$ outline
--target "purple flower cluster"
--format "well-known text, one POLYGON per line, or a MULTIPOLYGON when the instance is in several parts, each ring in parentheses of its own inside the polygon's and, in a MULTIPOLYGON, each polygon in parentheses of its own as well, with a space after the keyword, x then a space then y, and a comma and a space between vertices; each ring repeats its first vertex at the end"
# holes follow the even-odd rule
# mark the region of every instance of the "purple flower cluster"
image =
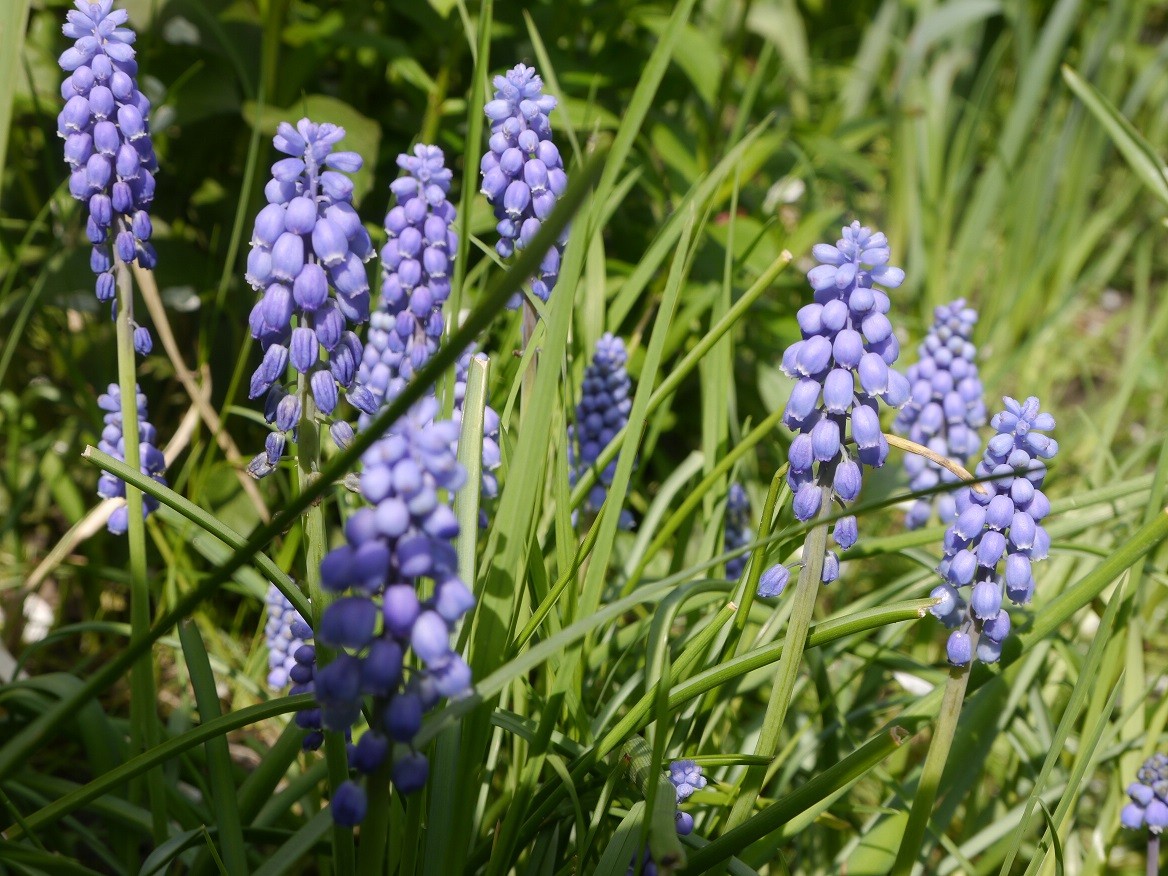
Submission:
MULTIPOLYGON (((911 387, 910 401, 900 411, 893 425, 894 432, 962 464, 979 450, 980 442, 976 430, 986 422, 983 389, 975 359, 977 350, 970 340, 978 314, 960 298, 950 304, 937 307, 933 324, 918 350, 920 360, 908 368, 907 377, 911 387)), ((956 475, 918 454, 910 454, 904 459, 912 490, 930 489, 941 483, 957 483, 956 475)), ((952 493, 941 493, 932 498, 918 498, 907 515, 906 526, 911 530, 927 523, 935 504, 940 520, 948 524, 956 518, 956 505, 952 493)))
POLYGON ((1016 604, 1029 603, 1034 590, 1032 563, 1046 558, 1051 540, 1040 522, 1050 512, 1050 503, 1041 490, 1047 470, 1044 461, 1056 456, 1058 443, 1043 433, 1056 425, 1050 413, 1040 412, 1040 401, 1032 396, 1023 403, 1005 397, 1005 409, 994 416, 990 425, 996 430, 974 472, 977 477, 995 477, 986 483, 984 493, 967 486, 958 490, 955 497, 957 517, 945 534, 942 560, 937 570, 947 582, 934 588, 931 595, 941 601, 929 610, 952 630, 947 646, 947 656, 952 665, 966 665, 972 660, 976 638, 976 656, 984 663, 996 663, 1011 626, 1009 615, 1002 607, 1003 595, 1016 604), (968 606, 957 588, 971 587, 968 606))
POLYGON ((359 391, 368 391, 373 398, 364 405, 373 409, 394 400, 414 374, 436 351, 445 326, 442 309, 451 291, 450 271, 457 251, 457 236, 452 227, 457 211, 447 199, 452 175, 438 146, 417 145, 414 155, 400 154, 396 162, 407 173, 390 184, 396 203, 384 217, 387 242, 381 251, 382 289, 380 304, 370 319, 370 327, 357 375, 359 391))
MULTIPOLYGON (((162 485, 167 485, 164 475, 166 463, 162 452, 156 447, 157 435, 155 428, 147 420, 147 398, 136 386, 136 402, 138 422, 140 471, 162 485)), ((103 418, 104 426, 99 443, 99 449, 121 461, 125 462, 125 445, 119 388, 117 384, 109 384, 107 392, 99 395, 97 401, 99 408, 105 412, 103 418)), ((122 479, 104 471, 98 479, 97 494, 106 499, 126 496, 126 484, 122 479)), ((108 531, 117 534, 124 534, 128 528, 128 508, 123 504, 113 511, 107 523, 108 531)), ((156 498, 143 494, 143 519, 158 508, 159 503, 156 498)))
MULTIPOLYGON (((724 546, 727 551, 738 549, 751 542, 753 534, 751 527, 750 514, 751 509, 748 495, 740 483, 732 483, 729 489, 726 505, 724 532, 724 546)), ((728 578, 734 581, 740 577, 749 557, 747 552, 726 561, 725 567, 728 578)))
MULTIPOLYGON (((454 494, 467 477, 453 450, 459 431, 452 421, 434 421, 438 402, 429 396, 421 401, 364 455, 360 492, 371 505, 355 512, 345 524, 346 544, 328 553, 321 565, 322 586, 339 597, 325 609, 317 634, 317 641, 337 650, 334 660, 316 671, 313 684, 323 726, 328 730, 348 731, 358 719, 365 696, 372 697, 371 726, 350 752, 350 767, 367 776, 383 764, 395 742, 400 747, 391 772, 395 786, 405 794, 423 786, 428 772, 426 757, 410 748, 424 713, 441 698, 463 696, 472 684, 469 668, 450 642, 458 620, 474 605, 474 597, 458 576, 457 559, 452 542, 460 530, 452 509, 439 496, 440 489, 454 494), (434 584, 423 599, 419 579, 429 579, 434 584)), ((334 818, 341 824, 356 824, 364 818, 364 790, 352 780, 342 785, 333 804, 334 818)))
MULTIPOLYGON (((781 366, 784 373, 797 381, 783 416, 785 425, 798 432, 789 449, 788 482, 794 494, 794 515, 803 522, 815 518, 825 504, 834 500, 844 507, 859 495, 863 466, 883 466, 889 449, 880 427, 878 398, 896 408, 908 401, 910 389, 907 379, 892 368, 900 349, 887 314, 891 306, 888 296, 873 284, 894 288, 903 283, 904 271, 888 265, 890 249, 884 235, 852 222, 836 245, 818 244, 812 252, 820 264, 806 275, 814 291, 814 301, 798 310, 797 318, 803 338, 786 349, 781 366)), ((835 521, 832 535, 838 547, 847 550, 859 537, 855 517, 848 516, 835 521)), ((838 558, 830 551, 824 573, 825 583, 832 568, 838 573, 838 558)))
MULTIPOLYGON (((496 252, 505 259, 529 245, 567 187, 567 178, 559 151, 553 141, 548 114, 557 106, 556 98, 542 93, 543 83, 533 68, 518 64, 504 75, 494 77, 495 97, 483 108, 492 125, 488 149, 481 161, 482 191, 494 209, 500 239, 496 242, 496 252)), ((543 257, 537 276, 530 281, 531 292, 542 301, 547 301, 557 280, 567 231, 543 257)), ((513 308, 520 306, 519 295, 508 304, 513 308)))
POLYGON ((265 641, 269 651, 269 671, 267 682, 271 690, 280 691, 290 683, 292 672, 297 664, 295 654, 311 639, 311 635, 305 636, 298 635, 293 630, 303 633, 307 627, 306 621, 274 584, 270 584, 265 599, 267 614, 265 625, 265 641))
MULTIPOLYGON (((453 227, 457 211, 447 199, 452 172, 444 167, 442 151, 434 146, 417 145, 414 155, 399 154, 398 165, 407 172, 390 186, 397 202, 389 211, 384 222, 388 241, 381 251, 382 271, 382 296, 370 319, 370 326, 350 399, 361 408, 360 426, 367 425, 373 413, 396 398, 415 373, 436 352, 446 325, 443 308, 450 294, 450 271, 457 249, 457 237, 453 227)), ((497 495, 497 481, 492 473, 501 463, 498 441, 499 416, 488 406, 484 413, 483 466, 483 494, 489 496, 497 495)), ((457 360, 453 420, 459 424, 472 353, 468 350, 457 360)))
MULTIPOLYGON (((573 485, 598 459, 602 451, 621 428, 627 424, 631 406, 631 381, 626 369, 627 353, 623 340, 606 332, 596 344, 592 363, 586 369, 574 427, 569 427, 570 480, 573 485)), ((607 490, 615 474, 616 464, 615 458, 599 475, 585 502, 588 511, 598 512, 605 501, 607 490)), ((634 521, 628 509, 621 509, 620 528, 631 529, 634 521)))
MULTIPOLYGON (((706 787, 707 781, 702 772, 702 767, 692 760, 686 759, 672 762, 669 767, 669 778, 676 790, 676 804, 680 805, 696 791, 706 787)), ((678 810, 675 815, 675 824, 677 833, 682 836, 692 834, 694 827, 694 820, 691 814, 678 810)), ((659 871, 656 862, 652 859, 650 851, 646 846, 642 858, 641 873, 645 876, 656 876, 659 871)), ((627 874, 635 874, 635 859, 627 870, 627 874)))
MULTIPOLYGON (((251 334, 260 341, 265 356, 251 378, 250 398, 268 393, 265 416, 277 428, 267 439, 265 451, 253 459, 248 471, 259 478, 273 471, 283 453, 286 433, 294 430, 301 417, 301 397, 288 392, 282 383, 288 364, 305 377, 317 410, 329 417, 338 404, 338 388, 351 388, 362 356, 362 344, 349 327, 369 318, 369 286, 364 264, 373 254, 372 242, 351 202, 353 185, 348 175, 363 165, 359 154, 332 150, 345 134, 343 127, 300 120, 295 127, 282 122, 274 139, 275 149, 289 157, 275 162, 265 192, 268 203, 256 216, 245 278, 261 295, 249 318, 251 334)), ((347 429, 341 429, 340 440, 347 436, 347 429)))
POLYGON ((1131 829, 1138 829, 1145 826, 1154 834, 1160 834, 1168 824, 1168 756, 1161 754, 1155 754, 1144 763, 1137 775, 1138 781, 1128 786, 1127 792, 1132 801, 1124 807, 1121 813, 1121 822, 1124 827, 1131 829))
MULTIPOLYGON (((73 197, 88 204, 87 235, 92 246, 90 265, 97 277, 95 291, 100 301, 113 301, 116 295, 113 256, 127 264, 136 260, 143 268, 153 268, 157 259, 150 243, 152 227, 148 209, 154 195, 157 164, 149 128, 150 101, 138 90, 133 30, 124 27, 129 13, 113 9, 113 0, 77 1, 61 30, 76 43, 59 57, 59 66, 67 73, 60 90, 66 103, 58 117, 58 135, 64 139, 64 157, 70 168, 69 191, 73 197)), ((141 353, 149 352, 149 334, 144 330, 134 338, 141 353)))

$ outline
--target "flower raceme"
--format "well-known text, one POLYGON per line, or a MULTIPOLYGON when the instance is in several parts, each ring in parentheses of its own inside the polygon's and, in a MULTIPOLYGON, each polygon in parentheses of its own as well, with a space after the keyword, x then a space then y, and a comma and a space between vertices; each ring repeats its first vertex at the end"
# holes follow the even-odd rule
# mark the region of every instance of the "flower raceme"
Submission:
MULTIPOLYGON (((339 597, 324 610, 315 638, 338 652, 333 661, 316 671, 313 683, 324 728, 346 732, 358 721, 365 696, 372 697, 371 724, 350 753, 350 766, 367 776, 383 764, 395 743, 399 748, 392 767, 393 784, 405 794, 426 783, 427 759, 410 747, 425 712, 441 699, 461 696, 471 688, 470 669, 450 644, 457 621, 474 605, 474 596, 459 578, 453 541, 460 530, 452 509, 438 494, 441 489, 452 495, 464 484, 466 474, 453 449, 459 431, 452 421, 436 421, 437 400, 426 396, 362 457, 361 493, 370 505, 355 512, 345 524, 346 544, 331 551, 321 564, 322 586, 339 597), (424 598, 419 586, 424 578, 432 582, 424 598)), ((333 805, 334 818, 341 824, 357 824, 364 816, 364 792, 357 782, 346 782, 333 805)))
MULTIPOLYGON (((99 301, 115 300, 114 257, 127 264, 136 261, 144 268, 153 268, 157 259, 150 241, 152 230, 149 208, 155 192, 154 174, 158 167, 149 127, 150 102, 138 88, 133 31, 125 26, 129 14, 124 10, 114 10, 112 0, 96 2, 77 1, 61 30, 76 43, 59 57, 59 66, 68 74, 62 83, 61 96, 66 102, 58 117, 58 135, 64 139, 64 157, 70 168, 69 191, 74 198, 87 204, 86 234, 92 246, 90 264, 96 278, 95 290, 99 301)), ((150 352, 149 331, 136 332, 135 342, 140 353, 150 352)))
POLYGON ((1137 829, 1146 826, 1152 834, 1160 834, 1168 825, 1168 756, 1161 754, 1155 754, 1145 762, 1138 772, 1137 777, 1138 781, 1129 785, 1127 789, 1131 802, 1124 807, 1120 815, 1122 826, 1131 829, 1137 829))
MULTIPOLYGON (((910 388, 907 379, 892 368, 900 349, 888 316, 890 298, 874 284, 895 288, 903 282, 905 272, 889 265, 890 250, 885 236, 853 222, 835 245, 819 244, 812 251, 820 264, 807 274, 815 299, 797 312, 802 337, 785 350, 781 370, 797 381, 784 413, 784 424, 798 433, 790 445, 788 482, 795 495, 793 503, 796 519, 812 520, 829 501, 845 507, 859 496, 863 466, 883 466, 889 449, 880 427, 878 399, 896 408, 908 401, 910 388)), ((850 515, 835 521, 832 534, 837 545, 846 551, 857 539, 856 519, 850 515)), ((838 575, 838 557, 829 551, 822 578, 826 583, 838 575)))
MULTIPOLYGON (((631 406, 631 381, 626 369, 628 355, 623 340, 606 332, 596 344, 592 363, 586 368, 574 426, 569 429, 570 475, 572 485, 596 462, 603 450, 621 428, 627 424, 631 406)), ((615 474, 616 464, 615 458, 600 474, 585 501, 585 508, 594 513, 599 512, 615 474)), ((629 511, 622 508, 619 525, 625 529, 632 528, 634 521, 629 511)))
POLYGON ((296 653, 312 637, 299 635, 307 626, 305 620, 274 584, 270 584, 265 599, 267 614, 264 631, 266 644, 269 651, 269 671, 267 682, 271 690, 280 691, 290 683, 294 668, 297 664, 296 653))
MULTIPOLYGON (((900 411, 893 425, 893 430, 943 456, 964 464, 980 447, 977 429, 985 424, 986 416, 982 385, 975 359, 976 349, 970 340, 978 313, 959 299, 950 304, 936 307, 934 323, 919 348, 919 361, 908 368, 907 377, 911 387, 911 399, 900 411)), ((913 490, 929 489, 943 482, 956 483, 956 476, 938 464, 917 454, 908 454, 904 463, 913 490)), ((913 530, 927 523, 935 505, 940 521, 950 524, 956 517, 956 505, 952 493, 943 493, 930 498, 918 498, 907 515, 906 526, 913 530)))
MULTIPOLYGON (((347 390, 353 384, 363 347, 350 327, 369 319, 369 287, 364 264, 374 254, 371 240, 351 203, 353 183, 347 175, 361 168, 362 160, 356 153, 332 151, 345 134, 343 127, 301 120, 295 126, 281 122, 273 146, 287 157, 272 164, 272 178, 264 188, 268 203, 256 217, 245 279, 262 295, 248 318, 252 335, 259 340, 265 356, 251 378, 250 398, 267 394, 265 418, 276 427, 266 441, 265 452, 253 458, 248 470, 259 478, 273 471, 283 453, 286 434, 294 430, 301 417, 302 397, 285 389, 282 382, 289 363, 304 378, 317 410, 328 418, 338 405, 338 386, 347 390)), ((340 441, 348 433, 342 427, 340 441)))
POLYGON ((381 300, 370 318, 370 328, 358 370, 358 392, 370 392, 374 409, 394 400, 414 374, 435 353, 445 328, 443 307, 451 292, 450 272, 457 249, 457 236, 452 227, 457 213, 447 198, 452 174, 444 165, 443 152, 435 146, 417 145, 413 155, 399 154, 396 164, 407 172, 389 186, 396 201, 384 219, 387 242, 381 251, 381 300))
MULTIPOLYGON (((165 458, 157 446, 157 432, 147 420, 147 398, 136 386, 136 402, 138 422, 140 471, 162 485, 166 485, 164 474, 166 466, 165 458)), ((99 443, 99 449, 120 461, 125 462, 125 445, 119 388, 117 384, 109 384, 106 393, 99 395, 97 401, 99 408, 105 412, 103 418, 104 426, 99 443)), ((123 480, 105 471, 98 479, 97 494, 106 499, 125 497, 126 484, 123 480)), ((117 534, 124 534, 128 528, 128 508, 123 504, 113 511, 107 523, 108 531, 117 534)), ((159 507, 158 499, 143 493, 143 519, 159 507)))
MULTIPOLYGON (((548 114, 557 106, 556 98, 543 93, 543 83, 533 68, 518 64, 505 74, 494 78, 495 96, 483 109, 491 125, 489 148, 481 160, 482 191, 493 208, 500 237, 496 244, 496 252, 504 259, 529 245, 567 187, 567 178, 559 151, 554 142, 548 114)), ((547 301, 557 280, 567 230, 543 257, 537 274, 530 282, 531 292, 542 301, 547 301)), ((519 306, 520 298, 517 294, 507 305, 513 309, 519 306)))
MULTIPOLYGON (((696 791, 706 787, 707 781, 703 774, 701 766, 692 760, 684 759, 670 762, 668 773, 669 780, 675 786, 676 802, 678 806, 689 798, 696 791)), ((692 833, 694 828, 694 819, 692 815, 679 809, 675 814, 675 825, 677 833, 683 837, 692 833)), ((641 870, 642 876, 655 876, 659 871, 658 865, 653 859, 647 846, 642 855, 641 870)), ((630 876, 636 872, 635 859, 626 871, 630 876)))
POLYGON ((1005 397, 1005 409, 994 415, 990 425, 996 430, 974 472, 977 477, 994 477, 985 483, 985 493, 964 485, 955 495, 957 517, 945 533, 942 560, 937 570, 947 582, 934 588, 931 595, 941 601, 929 610, 952 630, 947 646, 947 657, 953 665, 967 665, 974 655, 986 664, 996 662, 1011 625, 1009 614, 1001 607, 1004 596, 1016 604, 1028 604, 1035 589, 1032 564, 1047 557, 1051 539, 1041 524, 1051 506, 1041 489, 1047 471, 1044 461, 1053 458, 1059 449, 1056 441, 1043 433, 1055 427, 1052 415, 1040 411, 1040 401, 1032 396, 1022 403, 1005 397), (970 587, 968 604, 958 590, 970 587))
MULTIPOLYGON (((358 424, 365 427, 374 412, 395 399, 415 373, 436 352, 445 329, 444 306, 450 295, 450 270, 457 251, 457 236, 453 228, 457 210, 447 199, 451 178, 440 148, 419 144, 412 155, 400 154, 396 162, 406 173, 390 185, 395 202, 385 217, 387 242, 381 251, 381 298, 370 318, 370 325, 350 399, 363 411, 358 424)), ((490 497, 497 494, 497 483, 493 473, 501 461, 498 443, 499 417, 488 405, 484 412, 483 463, 483 494, 490 497)), ((453 420, 459 424, 472 354, 468 349, 456 362, 453 420)))

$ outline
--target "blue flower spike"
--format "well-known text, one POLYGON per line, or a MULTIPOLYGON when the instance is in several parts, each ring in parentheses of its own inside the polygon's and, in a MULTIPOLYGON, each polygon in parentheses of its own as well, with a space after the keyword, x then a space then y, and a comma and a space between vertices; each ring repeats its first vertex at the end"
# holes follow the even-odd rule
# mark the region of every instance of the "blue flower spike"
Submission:
MULTIPOLYGON (((357 153, 333 150, 346 134, 343 128, 302 119, 294 126, 282 121, 273 142, 277 151, 287 156, 272 164, 272 177, 264 189, 268 203, 256 217, 247 264, 246 280, 261 295, 248 317, 252 336, 259 340, 264 356, 251 378, 249 397, 267 396, 265 417, 280 437, 266 442, 265 451, 253 459, 247 468, 254 477, 263 477, 275 470, 284 449, 283 437, 294 432, 302 414, 300 399, 283 384, 288 365, 304 377, 316 408, 327 420, 339 404, 339 391, 352 388, 364 348, 351 328, 369 319, 369 286, 364 265, 374 254, 371 240, 352 204, 353 184, 349 176, 363 165, 357 153)), ((333 435, 343 441, 347 434, 341 429, 333 435)))
MULTIPOLYGON (((627 423, 632 404, 632 384, 626 368, 628 356, 623 339, 606 332, 597 342, 592 362, 586 369, 574 426, 569 427, 570 480, 573 485, 594 465, 605 447, 627 423)), ((585 508, 594 513, 599 512, 615 474, 616 464, 615 458, 600 473, 585 502, 585 508)), ((631 513, 626 509, 621 509, 619 525, 621 529, 631 529, 634 523, 631 513)))
POLYGON ((1138 829, 1146 827, 1153 836, 1157 837, 1168 825, 1168 755, 1158 753, 1149 758, 1142 766, 1137 774, 1138 781, 1128 785, 1127 793, 1131 800, 1123 809, 1120 816, 1121 824, 1127 829, 1138 829))
MULTIPOLYGON (((381 298, 373 313, 349 400, 361 411, 358 424, 363 429, 380 409, 393 401, 438 348, 446 326, 444 308, 451 291, 450 279, 458 241, 453 227, 457 210, 447 198, 452 176, 440 148, 419 143, 412 154, 402 153, 396 161, 404 173, 389 186, 395 202, 387 213, 384 224, 387 242, 381 251, 381 298)), ((493 472, 501 463, 498 414, 489 405, 484 409, 482 492, 487 498, 497 496, 498 484, 493 472)), ((460 423, 471 359, 482 356, 467 349, 456 362, 453 421, 460 423)))
MULTIPOLYGON (((136 387, 136 400, 138 423, 140 472, 163 485, 167 484, 164 474, 166 466, 165 458, 156 445, 158 440, 155 427, 147 421, 147 397, 136 387)), ((125 462, 125 445, 119 386, 110 383, 106 392, 98 396, 97 403, 103 412, 104 427, 98 445, 99 449, 120 461, 125 462)), ((97 492, 103 499, 126 498, 126 485, 124 481, 112 474, 103 471, 98 480, 97 492)), ((107 529, 114 534, 125 534, 128 529, 128 509, 123 503, 113 511, 107 523, 107 529)), ((143 519, 159 507, 159 501, 145 492, 142 496, 143 504, 143 519)))
POLYGON ((1022 402, 1004 398, 1005 409, 994 415, 990 425, 996 430, 974 472, 977 477, 994 477, 986 482, 982 491, 964 485, 954 493, 956 516, 943 538, 943 558, 937 570, 946 582, 934 588, 931 595, 940 602, 929 610, 952 630, 946 652, 951 665, 967 665, 973 656, 985 663, 996 663, 1011 626, 1009 614, 1002 606, 1005 598, 1018 605, 1029 604, 1036 587, 1031 565, 1047 557, 1051 541, 1041 522, 1050 512, 1050 503, 1041 489, 1047 471, 1045 461, 1057 455, 1058 443, 1043 433, 1055 428, 1055 421, 1049 413, 1041 412, 1039 399, 1031 397, 1022 402))
MULTIPOLYGON (((910 399, 909 381, 892 367, 899 356, 899 345, 888 317, 890 298, 877 285, 892 289, 904 282, 904 271, 889 265, 890 249, 885 236, 853 221, 835 245, 819 244, 812 251, 819 264, 806 275, 814 291, 814 301, 798 310, 797 318, 802 337, 784 351, 781 369, 797 382, 784 412, 784 424, 797 433, 789 448, 788 483, 794 494, 793 508, 796 519, 810 521, 830 502, 846 508, 859 494, 864 466, 882 467, 889 449, 879 423, 879 402, 898 409, 910 399)), ((847 551, 859 538, 855 518, 846 516, 835 522, 831 535, 839 548, 847 551)), ((825 584, 838 575, 838 558, 829 551, 823 577, 825 584)))
MULTIPOLYGON (((152 270, 157 258, 150 240, 153 232, 149 209, 154 197, 157 162, 149 126, 150 102, 138 88, 134 43, 137 35, 127 26, 128 11, 113 8, 113 0, 76 0, 61 31, 76 42, 59 57, 59 66, 66 74, 60 92, 65 105, 59 114, 57 132, 64 141, 64 158, 70 169, 68 188, 71 196, 87 205, 86 233, 91 247, 90 268, 96 276, 95 289, 98 300, 113 303, 116 297, 115 260, 152 270)), ((151 346, 148 329, 135 325, 135 349, 144 356, 151 346)))
MULTIPOLYGON (((334 660, 316 672, 312 682, 323 729, 348 732, 358 720, 367 697, 371 699, 371 725, 350 753, 350 767, 367 777, 391 757, 394 785, 405 794, 424 786, 427 769, 425 757, 411 748, 424 714, 442 699, 463 697, 471 688, 471 672, 451 641, 460 618, 475 605, 474 596, 458 576, 458 562, 453 543, 460 528, 443 492, 450 497, 465 483, 466 473, 456 458, 457 424, 436 419, 437 401, 430 395, 417 404, 363 455, 360 488, 367 505, 350 516, 345 527, 346 544, 329 551, 321 565, 322 586, 338 597, 324 610, 316 639, 337 651, 334 660)), ((349 791, 333 813, 338 824, 350 824, 365 814, 356 795, 349 791)))
MULTIPOLYGON (((549 115, 557 104, 556 98, 543 93, 543 81, 533 68, 520 64, 494 79, 495 95, 483 108, 491 126, 489 148, 481 160, 482 191, 493 208, 499 235, 495 250, 501 258, 507 259, 530 244, 567 188, 567 178, 560 153, 553 140, 549 115)), ((548 300, 558 278, 560 262, 567 233, 566 229, 558 241, 543 257, 538 272, 529 283, 531 293, 544 302, 548 300)), ((517 293, 507 305, 513 310, 519 306, 521 299, 517 293)))
MULTIPOLYGON (((910 401, 900 411, 893 425, 894 432, 962 465, 981 448, 977 430, 986 422, 986 410, 974 346, 971 338, 978 314, 959 299, 936 309, 934 323, 919 348, 919 361, 908 368, 907 377, 911 387, 910 401)), ((957 484, 957 476, 936 463, 917 454, 907 454, 904 463, 913 490, 923 490, 945 483, 957 484)), ((916 499, 906 518, 906 527, 914 530, 926 524, 935 509, 941 522, 949 524, 956 518, 956 503, 953 493, 942 493, 932 497, 916 499)))

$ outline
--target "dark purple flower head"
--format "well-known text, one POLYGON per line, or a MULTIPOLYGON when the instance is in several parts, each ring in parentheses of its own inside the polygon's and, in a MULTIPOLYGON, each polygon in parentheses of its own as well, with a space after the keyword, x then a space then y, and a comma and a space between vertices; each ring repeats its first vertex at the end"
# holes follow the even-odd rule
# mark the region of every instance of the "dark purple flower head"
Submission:
POLYGON ((114 10, 112 0, 93 3, 77 0, 61 30, 76 43, 59 57, 59 66, 68 74, 60 87, 65 106, 58 116, 58 135, 65 140, 64 155, 70 169, 69 189, 72 196, 88 205, 87 234, 92 247, 91 268, 97 276, 95 289, 99 300, 112 301, 117 293, 112 269, 115 257, 125 263, 137 261, 144 268, 153 268, 157 258, 149 241, 153 231, 148 211, 154 195, 154 175, 158 167, 149 130, 150 101, 138 90, 133 31, 123 26, 129 18, 126 10, 114 10))
MULTIPOLYGON (((457 424, 435 420, 438 404, 432 395, 423 399, 362 457, 361 492, 368 505, 355 512, 345 524, 346 544, 329 552, 320 566, 323 587, 341 595, 324 610, 318 634, 321 643, 339 650, 336 659, 316 674, 315 689, 324 728, 347 731, 358 718, 365 696, 373 698, 371 731, 408 746, 420 726, 423 712, 442 698, 464 696, 471 684, 469 669, 450 641, 459 620, 474 604, 474 597, 459 577, 453 542, 459 531, 457 520, 442 494, 453 494, 464 484, 466 473, 456 459, 457 424)), ((424 756, 414 754, 397 757, 393 773, 403 777, 398 789, 407 792, 424 772, 424 756)), ((378 742, 376 751, 357 750, 350 766, 367 775, 383 760, 378 742)))
MULTIPOLYGON (((750 517, 751 508, 749 498, 741 484, 735 482, 730 486, 726 505, 724 531, 724 546, 727 551, 738 549, 751 542, 753 534, 750 517)), ((740 577, 749 557, 747 552, 728 559, 725 565, 728 578, 733 581, 740 577)))
MULTIPOLYGON (((100 450, 121 461, 125 462, 125 445, 119 386, 111 383, 104 394, 99 395, 97 401, 99 408, 105 412, 103 418, 104 426, 98 446, 100 450)), ((139 435, 140 471, 162 485, 167 483, 164 475, 166 464, 163 454, 157 447, 158 437, 155 429, 147 420, 147 398, 137 387, 136 399, 139 435)), ((102 498, 124 498, 126 485, 123 480, 107 472, 99 477, 97 491, 102 498)), ((107 524, 109 531, 119 535, 128 530, 128 512, 124 503, 113 511, 107 524)), ((143 493, 143 518, 158 508, 159 503, 156 498, 143 493)))
MULTIPOLYGON (((569 428, 570 479, 573 485, 596 461, 605 447, 627 423, 632 404, 632 384, 626 369, 627 353, 623 340, 606 332, 596 344, 593 360, 585 372, 574 425, 569 428)), ((616 464, 615 458, 600 474, 586 499, 585 506, 589 511, 599 512, 615 474, 616 464)), ((620 528, 631 528, 634 521, 628 509, 621 509, 620 528)))
MULTIPOLYGON (((878 399, 898 408, 909 399, 909 382, 892 367, 900 350, 889 319, 890 298, 873 284, 894 288, 903 282, 904 271, 888 265, 890 250, 885 236, 853 222, 836 245, 818 244, 812 250, 820 263, 806 275, 814 291, 814 301, 800 309, 797 316, 802 336, 783 353, 782 371, 797 381, 784 414, 784 423, 799 433, 790 444, 788 482, 794 494, 795 518, 805 521, 816 517, 825 501, 837 501, 842 507, 855 500, 860 490, 863 466, 883 466, 889 448, 880 428, 878 399)), ((856 539, 853 519, 849 525, 835 524, 835 541, 846 550, 856 539)))
MULTIPOLYGON (((895 432, 963 465, 980 447, 977 429, 986 423, 986 411, 976 358, 976 349, 970 340, 978 313, 959 299, 935 309, 935 321, 918 350, 920 360, 908 368, 907 377, 911 387, 911 399, 900 411, 893 425, 895 432)), ((928 489, 943 482, 956 483, 956 475, 917 454, 908 454, 904 460, 912 490, 928 489)), ((956 517, 955 501, 951 493, 916 500, 906 519, 906 526, 912 530, 928 522, 934 506, 942 522, 949 523, 956 517)))
MULTIPOLYGON (((554 97, 542 93, 543 83, 533 68, 518 64, 504 75, 494 77, 495 97, 483 108, 492 125, 488 149, 481 161, 482 191, 494 209, 500 239, 496 244, 497 253, 505 259, 529 245, 567 187, 567 178, 560 154, 552 139, 552 132, 548 116, 558 103, 554 97)), ((561 234, 561 240, 545 254, 537 274, 531 281, 530 287, 533 294, 546 303, 557 280, 565 237, 561 234)), ((508 306, 517 308, 521 300, 517 295, 508 306)))
POLYGON ((994 416, 990 425, 996 430, 974 472, 977 477, 995 476, 995 480, 984 482, 984 494, 964 485, 955 493, 956 517, 944 536, 943 558, 937 570, 947 582, 934 589, 932 596, 942 601, 930 611, 954 631, 948 649, 949 662, 959 665, 969 663, 973 631, 978 631, 976 657, 986 663, 996 662, 1011 625, 1008 613, 1001 607, 1004 597, 1017 604, 1029 603, 1035 587, 1031 564, 1046 558, 1051 541, 1041 522, 1050 511, 1050 504, 1041 489, 1047 469, 1043 461, 1054 457, 1059 445, 1043 433, 1055 427, 1052 415, 1040 411, 1040 401, 1032 396, 1022 403, 1005 397, 1005 409, 994 416), (966 586, 970 588, 967 602, 958 591, 966 586))
POLYGON ((1128 786, 1127 792, 1132 802, 1125 806, 1121 813, 1121 822, 1124 827, 1131 829, 1138 829, 1145 826, 1154 834, 1160 834, 1168 824, 1168 756, 1161 754, 1155 754, 1144 763, 1137 775, 1138 781, 1128 786))
MULTIPOLYGON (((251 379, 250 398, 268 394, 268 419, 279 432, 290 432, 301 417, 297 402, 287 404, 283 381, 288 364, 306 377, 316 408, 327 418, 338 404, 338 386, 347 390, 353 385, 363 345, 349 328, 369 318, 369 288, 364 263, 374 254, 371 240, 351 202, 353 185, 347 175, 361 168, 362 160, 356 153, 332 151, 345 134, 343 127, 300 120, 295 127, 285 122, 279 125, 274 148, 288 156, 272 165, 272 178, 264 189, 268 203, 256 217, 245 278, 261 295, 249 318, 252 336, 259 339, 265 356, 251 379)), ((258 478, 272 472, 283 448, 270 446, 253 460, 248 470, 258 478)))

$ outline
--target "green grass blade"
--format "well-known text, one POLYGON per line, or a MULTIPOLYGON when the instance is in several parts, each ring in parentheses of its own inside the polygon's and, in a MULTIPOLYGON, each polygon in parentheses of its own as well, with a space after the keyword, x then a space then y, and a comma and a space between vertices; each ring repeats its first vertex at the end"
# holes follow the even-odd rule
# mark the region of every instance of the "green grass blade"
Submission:
POLYGON ((1168 204, 1168 169, 1144 138, 1107 98, 1069 66, 1063 65, 1062 76, 1068 86, 1104 128, 1107 134, 1136 175, 1161 202, 1168 204))
MULTIPOLYGON (((212 804, 220 830, 219 835, 221 856, 229 871, 235 873, 246 873, 248 868, 236 791, 226 735, 216 735, 205 742, 212 795, 212 804)), ((179 625, 179 635, 201 722, 206 723, 221 717, 219 697, 205 646, 193 619, 179 625)))

